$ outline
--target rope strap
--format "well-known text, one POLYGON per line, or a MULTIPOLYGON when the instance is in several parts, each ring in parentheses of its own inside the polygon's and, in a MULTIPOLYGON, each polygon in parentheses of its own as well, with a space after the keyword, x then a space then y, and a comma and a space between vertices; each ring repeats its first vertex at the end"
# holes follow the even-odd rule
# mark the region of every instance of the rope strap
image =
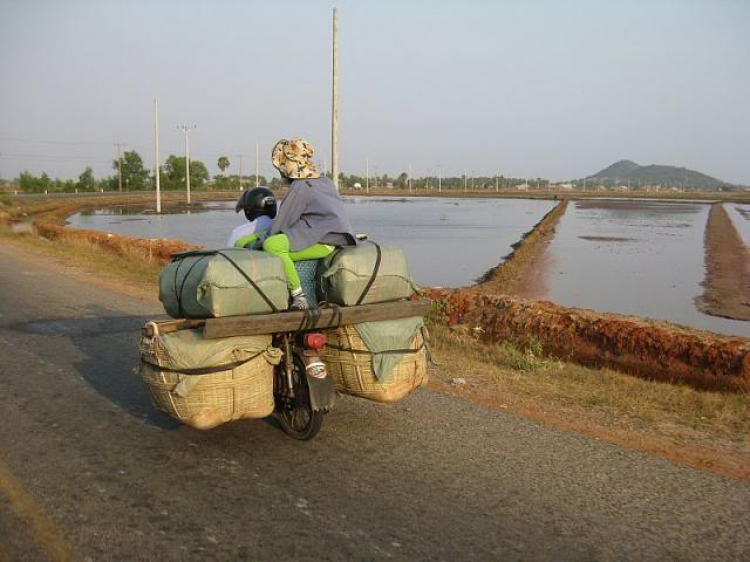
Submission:
POLYGON ((385 354, 408 354, 417 352, 422 350, 425 347, 423 343, 418 348, 401 349, 387 350, 375 352, 367 350, 354 349, 330 344, 327 344, 326 347, 340 351, 343 351, 358 354, 376 355, 385 354))
POLYGON ((372 274, 362 293, 356 303, 356 305, 361 305, 370 290, 378 275, 382 260, 382 251, 380 245, 375 242, 369 241, 374 245, 376 249, 376 258, 372 274))

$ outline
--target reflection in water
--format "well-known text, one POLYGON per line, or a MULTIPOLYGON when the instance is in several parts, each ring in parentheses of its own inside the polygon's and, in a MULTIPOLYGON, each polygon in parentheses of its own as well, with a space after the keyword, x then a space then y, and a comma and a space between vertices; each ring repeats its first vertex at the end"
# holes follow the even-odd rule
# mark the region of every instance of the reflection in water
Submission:
POLYGON ((744 204, 733 204, 725 203, 724 206, 746 245, 750 247, 750 205, 744 204))
POLYGON ((695 307, 694 298, 702 293, 701 283, 704 277, 704 233, 710 205, 697 203, 640 201, 590 201, 586 200, 569 206, 558 227, 556 235, 549 247, 552 262, 548 276, 549 298, 561 304, 669 320, 678 323, 729 334, 750 335, 750 323, 719 318, 703 314, 695 307))
MULTIPOLYGON (((420 284, 435 286, 457 286, 469 284, 503 259, 525 232, 529 231, 553 206, 555 202, 518 199, 455 200, 442 198, 367 198, 347 197, 345 201, 348 215, 355 230, 369 235, 372 239, 402 247, 407 256, 415 279, 420 284)), ((196 215, 180 212, 166 215, 145 214, 144 208, 120 207, 85 215, 81 213, 70 218, 72 227, 99 230, 143 238, 175 238, 211 248, 222 247, 231 229, 244 222, 244 216, 234 213, 234 202, 216 202, 204 205, 196 215)))

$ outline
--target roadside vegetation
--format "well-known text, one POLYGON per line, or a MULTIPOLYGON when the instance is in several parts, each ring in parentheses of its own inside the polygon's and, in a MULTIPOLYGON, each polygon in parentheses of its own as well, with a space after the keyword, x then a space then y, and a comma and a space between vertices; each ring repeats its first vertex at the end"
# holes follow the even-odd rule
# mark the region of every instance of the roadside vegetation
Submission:
POLYGON ((641 429, 657 427, 666 424, 707 432, 714 437, 742 442, 750 433, 750 395, 700 391, 684 385, 645 380, 608 369, 593 369, 547 357, 539 341, 533 341, 524 347, 512 341, 490 346, 480 342, 461 330, 455 330, 442 326, 433 326, 434 344, 447 373, 462 369, 468 375, 467 383, 481 388, 492 387, 494 392, 521 396, 526 400, 538 401, 560 407, 574 407, 593 410, 605 414, 612 422, 625 420, 641 429))
POLYGON ((543 424, 606 440, 624 447, 656 454, 682 464, 708 469, 735 478, 750 479, 750 395, 696 390, 688 386, 641 379, 609 369, 589 368, 548 357, 537 341, 523 347, 513 342, 490 345, 479 342, 467 331, 439 325, 431 325, 433 351, 441 364, 432 377, 432 387, 485 404, 490 407, 536 420, 543 424))

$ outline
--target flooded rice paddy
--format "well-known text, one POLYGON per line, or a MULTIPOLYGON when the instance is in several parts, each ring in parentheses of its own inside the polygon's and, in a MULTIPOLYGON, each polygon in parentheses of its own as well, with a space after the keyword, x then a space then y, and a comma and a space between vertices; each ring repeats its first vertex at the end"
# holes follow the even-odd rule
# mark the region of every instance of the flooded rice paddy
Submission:
MULTIPOLYGON (((583 200, 570 203, 546 252, 544 282, 535 297, 548 299, 561 304, 660 319, 727 334, 750 336, 750 323, 707 315, 698 310, 694 300, 701 295, 705 271, 704 236, 710 205, 701 202, 621 200, 583 200)), ((355 230, 369 234, 372 239, 401 246, 407 255, 416 281, 427 286, 466 286, 503 260, 513 245, 553 207, 554 201, 512 199, 384 198, 355 198, 346 198, 346 207, 355 230)), ((70 218, 70 226, 146 238, 175 238, 208 247, 222 247, 229 231, 245 219, 234 213, 231 201, 205 204, 201 210, 157 216, 141 208, 118 208, 78 214, 70 218)), ((725 204, 746 243, 750 240, 750 205, 725 204)))
POLYGON ((548 249, 547 298, 562 305, 590 308, 666 320, 703 329, 738 335, 750 335, 750 323, 707 315, 697 309, 694 301, 702 292, 701 284, 704 279, 704 236, 710 204, 692 202, 622 200, 583 200, 572 203, 558 225, 556 234, 548 249))
MULTIPOLYGON (((345 199, 349 219, 355 231, 368 234, 373 240, 402 247, 409 261, 416 282, 423 285, 455 287, 470 284, 501 261, 512 250, 512 246, 542 218, 555 204, 551 201, 516 199, 494 199, 478 200, 434 198, 366 198, 349 197, 345 199)), ((158 216, 142 208, 119 207, 74 215, 69 221, 71 226, 145 238, 177 238, 193 244, 214 248, 222 248, 231 229, 244 222, 244 216, 234 213, 234 202, 207 203, 202 210, 169 214, 158 216)))

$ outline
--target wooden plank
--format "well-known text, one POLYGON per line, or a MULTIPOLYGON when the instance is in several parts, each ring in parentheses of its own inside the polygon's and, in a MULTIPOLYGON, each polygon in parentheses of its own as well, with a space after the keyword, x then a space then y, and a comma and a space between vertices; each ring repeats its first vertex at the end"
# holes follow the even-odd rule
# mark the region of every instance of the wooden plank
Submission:
POLYGON ((202 327, 205 323, 205 319, 176 319, 174 320, 156 321, 148 322, 142 329, 142 333, 147 337, 153 337, 156 330, 160 334, 165 334, 184 329, 190 329, 202 327))
POLYGON ((407 318, 419 316, 424 317, 430 313, 432 304, 430 300, 403 301, 334 308, 322 308, 317 310, 281 312, 272 314, 206 319, 203 334, 207 339, 245 335, 255 335, 285 332, 318 330, 337 327, 343 325, 365 322, 407 318))

